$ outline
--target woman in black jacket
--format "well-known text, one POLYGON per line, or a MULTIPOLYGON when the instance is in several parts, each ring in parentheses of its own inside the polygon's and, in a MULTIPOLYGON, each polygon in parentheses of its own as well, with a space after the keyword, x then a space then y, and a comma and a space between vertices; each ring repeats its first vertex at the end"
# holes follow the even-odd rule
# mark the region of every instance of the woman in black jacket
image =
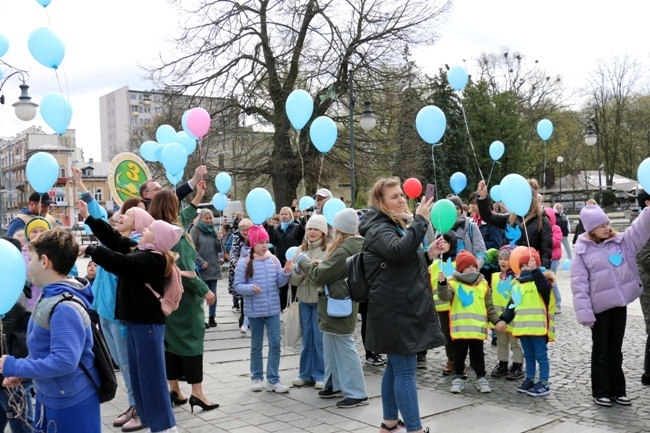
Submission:
MULTIPOLYGON (((277 227, 269 226, 269 239, 274 247, 274 254, 280 260, 282 268, 286 262, 286 251, 292 247, 301 245, 305 234, 303 227, 293 219, 293 213, 290 207, 283 207, 280 211, 280 222, 277 227)), ((280 287, 280 305, 283 310, 287 305, 288 293, 289 285, 280 287)))
POLYGON ((438 253, 435 242, 429 249, 429 259, 421 247, 429 223, 428 219, 433 199, 421 203, 414 216, 409 212, 398 178, 380 179, 369 192, 370 210, 360 222, 359 229, 365 240, 364 264, 368 276, 374 276, 369 293, 366 335, 366 349, 379 353, 386 353, 388 358, 381 386, 383 413, 383 421, 380 431, 386 433, 404 425, 409 432, 422 431, 415 378, 416 372, 416 354, 443 345, 445 340, 441 332, 433 305, 428 270, 428 261, 438 253), (404 419, 404 424, 398 418, 398 410, 404 419))
POLYGON ((552 251, 552 229, 540 203, 536 200, 537 192, 537 182, 529 180, 533 193, 529 211, 524 219, 514 213, 502 214, 493 213, 487 198, 488 191, 484 181, 480 181, 478 185, 478 197, 477 201, 480 217, 486 223, 505 230, 504 245, 513 243, 519 246, 529 246, 534 248, 539 252, 542 266, 550 270, 552 251), (523 225, 525 220, 525 229, 523 225))

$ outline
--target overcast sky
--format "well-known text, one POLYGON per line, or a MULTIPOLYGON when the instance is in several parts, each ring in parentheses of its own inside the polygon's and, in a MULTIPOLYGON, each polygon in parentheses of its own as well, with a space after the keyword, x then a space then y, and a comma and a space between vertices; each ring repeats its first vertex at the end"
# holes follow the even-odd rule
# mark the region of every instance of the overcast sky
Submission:
MULTIPOLYGON (((175 35, 179 20, 166 0, 54 0, 45 10, 34 0, 0 0, 0 33, 10 40, 9 52, 1 58, 11 65, 29 71, 30 96, 38 103, 46 93, 60 91, 69 96, 74 111, 70 127, 76 129, 77 145, 83 149, 86 157, 100 158, 99 97, 123 86, 138 90, 152 88, 139 65, 154 65, 159 52, 171 35, 175 35), (27 38, 32 31, 41 27, 50 27, 64 42, 67 52, 58 73, 39 64, 31 57, 27 47, 27 38)), ((549 75, 561 75, 566 87, 571 89, 583 86, 590 70, 598 61, 625 54, 648 66, 650 54, 650 31, 647 22, 650 3, 628 0, 608 1, 548 0, 541 2, 514 0, 456 0, 449 20, 441 30, 442 36, 436 45, 415 50, 414 58, 424 72, 435 75, 439 66, 462 64, 464 58, 471 75, 475 58, 483 52, 519 51, 530 60, 538 60, 549 75)), ((0 137, 11 137, 33 124, 52 132, 39 115, 32 122, 22 122, 15 118, 11 104, 18 99, 20 81, 14 76, 2 88, 7 103, 0 107, 0 137)), ((8 69, 0 64, 6 78, 8 69)))

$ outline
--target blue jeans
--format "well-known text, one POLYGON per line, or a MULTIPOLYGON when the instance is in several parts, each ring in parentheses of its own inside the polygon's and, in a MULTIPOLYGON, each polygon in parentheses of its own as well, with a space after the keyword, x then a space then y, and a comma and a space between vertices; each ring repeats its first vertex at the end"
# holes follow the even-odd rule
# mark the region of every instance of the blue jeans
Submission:
POLYGON ((324 373, 323 340, 323 335, 318 326, 318 315, 316 303, 307 303, 299 302, 300 319, 302 330, 302 347, 300 355, 299 370, 299 378, 303 380, 316 382, 323 381, 324 373))
POLYGON ((23 409, 23 413, 19 414, 9 404, 10 395, 7 389, 0 389, 0 432, 4 432, 7 424, 9 425, 11 433, 31 433, 34 419, 34 407, 32 403, 31 389, 33 388, 33 382, 30 380, 22 383, 22 387, 11 388, 11 392, 18 395, 17 401, 26 403, 23 409))
POLYGON ((563 237, 562 240, 562 245, 563 245, 569 260, 573 259, 572 258, 572 253, 568 237, 563 237))
POLYGON ((419 410, 416 382, 416 355, 387 354, 388 358, 381 386, 383 414, 384 420, 398 420, 400 412, 408 431, 418 430, 422 428, 419 410))
POLYGON ((127 391, 129 406, 135 406, 135 400, 133 396, 127 350, 127 342, 126 338, 122 337, 122 325, 118 322, 108 320, 100 315, 100 325, 110 353, 113 359, 119 367, 124 380, 127 391))
POLYGON ((526 373, 526 378, 531 379, 535 379, 536 365, 539 365, 539 381, 546 384, 548 383, 550 374, 550 365, 547 347, 546 336, 521 336, 520 341, 524 354, 526 373))
MULTIPOLYGON (((557 283, 553 283, 552 289, 556 299, 556 309, 560 309, 561 307, 561 302, 562 300, 560 292, 557 283)), ((551 270, 555 276, 557 273, 558 267, 560 262, 559 260, 552 260, 551 265, 551 270)))
POLYGON ((208 287, 211 292, 215 294, 215 302, 211 305, 209 307, 209 317, 215 317, 216 315, 217 299, 216 300, 217 288, 217 284, 218 280, 207 280, 209 281, 204 281, 208 287))
POLYGON ((367 397, 366 385, 360 358, 356 349, 356 343, 352 334, 344 335, 333 334, 325 332, 323 335, 323 343, 325 358, 325 377, 327 377, 328 384, 334 390, 340 390, 346 398, 362 399, 367 397))
POLYGON ((266 373, 268 383, 274 384, 280 381, 279 368, 281 350, 280 339, 280 314, 266 317, 249 317, 249 325, 251 332, 251 351, 250 370, 253 381, 258 380, 262 381, 264 379, 263 358, 263 349, 264 329, 266 326, 267 337, 269 350, 268 355, 266 373))

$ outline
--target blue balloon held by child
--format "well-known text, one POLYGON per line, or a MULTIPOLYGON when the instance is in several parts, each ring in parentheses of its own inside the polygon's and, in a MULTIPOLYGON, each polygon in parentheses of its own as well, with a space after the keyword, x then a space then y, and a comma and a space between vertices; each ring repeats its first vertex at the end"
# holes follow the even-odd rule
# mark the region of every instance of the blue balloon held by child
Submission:
POLYGON ((299 248, 295 246, 293 247, 288 248, 285 254, 285 257, 287 261, 292 260, 295 254, 298 249, 299 248))
POLYGON ((567 271, 569 271, 571 266, 571 260, 569 259, 563 259, 561 263, 561 269, 567 271))

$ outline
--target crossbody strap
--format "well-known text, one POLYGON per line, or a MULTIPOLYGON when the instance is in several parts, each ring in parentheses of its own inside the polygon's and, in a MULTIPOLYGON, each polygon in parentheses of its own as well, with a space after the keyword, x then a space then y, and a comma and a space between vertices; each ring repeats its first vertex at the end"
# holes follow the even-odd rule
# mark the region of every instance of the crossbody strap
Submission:
MULTIPOLYGON (((381 262, 377 268, 371 274, 370 278, 368 278, 368 283, 372 286, 374 281, 383 270, 387 267, 387 263, 385 262, 381 262)), ((365 251, 366 251, 369 246, 376 241, 380 237, 376 237, 376 238, 369 242, 368 245, 365 245, 365 241, 360 254, 361 254, 365 251)), ((363 254, 361 257, 362 261, 363 259, 363 254)))

